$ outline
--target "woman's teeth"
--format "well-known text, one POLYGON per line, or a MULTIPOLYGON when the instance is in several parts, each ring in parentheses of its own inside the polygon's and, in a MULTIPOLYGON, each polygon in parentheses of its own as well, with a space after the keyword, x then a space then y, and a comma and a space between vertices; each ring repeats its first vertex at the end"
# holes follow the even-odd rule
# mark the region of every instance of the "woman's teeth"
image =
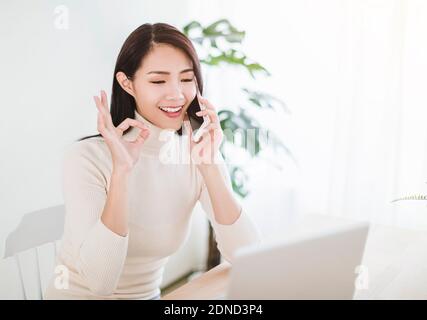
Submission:
POLYGON ((183 106, 178 106, 180 107, 159 107, 161 110, 167 112, 172 113, 177 112, 181 110, 183 106))

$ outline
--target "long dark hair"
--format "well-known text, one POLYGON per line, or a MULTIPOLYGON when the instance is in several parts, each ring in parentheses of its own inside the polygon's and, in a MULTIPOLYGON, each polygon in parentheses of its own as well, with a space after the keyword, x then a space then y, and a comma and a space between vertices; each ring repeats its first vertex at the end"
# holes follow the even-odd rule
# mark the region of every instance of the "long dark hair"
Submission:
MULTIPOLYGON (((110 112, 114 126, 118 126, 123 121, 127 118, 135 118, 136 103, 134 98, 121 87, 116 78, 116 74, 121 70, 130 79, 132 79, 143 60, 155 44, 168 44, 182 50, 189 58, 192 62, 194 72, 200 92, 203 93, 203 82, 201 74, 200 62, 194 47, 190 39, 176 28, 165 23, 158 23, 152 24, 146 23, 139 27, 130 34, 124 43, 119 53, 116 63, 113 78, 110 112)), ((79 141, 95 137, 102 137, 101 133, 95 135, 87 136, 79 139, 79 141)), ((182 133, 182 128, 177 131, 180 136, 182 133)), ((123 133, 125 134, 132 128, 130 127, 123 133)))

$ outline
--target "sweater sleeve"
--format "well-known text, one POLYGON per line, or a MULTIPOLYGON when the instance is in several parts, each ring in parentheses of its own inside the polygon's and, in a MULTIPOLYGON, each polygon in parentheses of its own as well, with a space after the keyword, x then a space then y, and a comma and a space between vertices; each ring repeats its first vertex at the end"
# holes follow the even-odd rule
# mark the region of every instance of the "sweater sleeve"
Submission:
MULTIPOLYGON (((242 209, 239 218, 234 223, 227 225, 218 223, 215 218, 208 190, 204 182, 202 182, 202 188, 199 199, 201 205, 204 211, 205 211, 214 231, 218 249, 226 260, 231 263, 233 262, 234 254, 236 250, 242 247, 250 245, 258 245, 261 241, 261 235, 258 229, 243 208, 242 209)), ((219 164, 223 177, 226 179, 227 185, 232 192, 230 175, 229 174, 225 163, 222 157, 219 164)))
POLYGON ((63 191, 66 213, 65 228, 73 249, 75 266, 79 273, 86 282, 89 288, 94 294, 102 296, 111 295, 115 290, 119 280, 127 253, 128 235, 124 237, 115 233, 105 226, 100 219, 107 199, 107 180, 99 167, 100 163, 96 160, 99 155, 99 149, 87 147, 90 143, 77 142, 68 149, 63 159, 63 191))

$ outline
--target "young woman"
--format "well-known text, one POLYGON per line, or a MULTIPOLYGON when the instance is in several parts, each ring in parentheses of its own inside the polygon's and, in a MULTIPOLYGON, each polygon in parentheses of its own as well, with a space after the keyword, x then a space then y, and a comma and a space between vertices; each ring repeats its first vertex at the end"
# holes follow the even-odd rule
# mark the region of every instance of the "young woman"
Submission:
POLYGON ((115 67, 110 110, 105 92, 94 98, 98 113, 97 127, 100 134, 84 138, 70 146, 64 157, 63 172, 63 189, 66 211, 64 233, 57 261, 62 278, 55 273, 45 295, 47 299, 152 299, 159 298, 163 270, 169 256, 178 250, 188 234, 192 210, 199 200, 214 229, 219 250, 227 261, 232 262, 234 250, 242 246, 259 243, 259 232, 234 198, 227 169, 218 149, 223 137, 215 107, 199 95, 200 100, 207 108, 199 114, 209 116, 211 123, 200 141, 196 144, 189 138, 192 132, 186 112, 197 92, 197 86, 203 93, 203 84, 198 57, 190 40, 177 29, 167 24, 143 24, 130 34, 120 51, 115 67), (187 153, 190 157, 181 157, 187 153))

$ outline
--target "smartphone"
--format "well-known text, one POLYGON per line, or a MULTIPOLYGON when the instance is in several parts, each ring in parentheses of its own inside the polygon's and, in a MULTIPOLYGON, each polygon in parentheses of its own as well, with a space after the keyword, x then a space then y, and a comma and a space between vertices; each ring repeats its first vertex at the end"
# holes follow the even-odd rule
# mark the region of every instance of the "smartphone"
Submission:
POLYGON ((187 108, 187 113, 191 127, 193 132, 192 137, 193 141, 198 142, 205 132, 205 128, 209 125, 210 121, 210 117, 206 115, 204 116, 199 116, 195 114, 199 111, 204 110, 206 107, 201 104, 198 98, 200 94, 196 77, 195 79, 197 93, 194 99, 190 104, 188 110, 187 108))

